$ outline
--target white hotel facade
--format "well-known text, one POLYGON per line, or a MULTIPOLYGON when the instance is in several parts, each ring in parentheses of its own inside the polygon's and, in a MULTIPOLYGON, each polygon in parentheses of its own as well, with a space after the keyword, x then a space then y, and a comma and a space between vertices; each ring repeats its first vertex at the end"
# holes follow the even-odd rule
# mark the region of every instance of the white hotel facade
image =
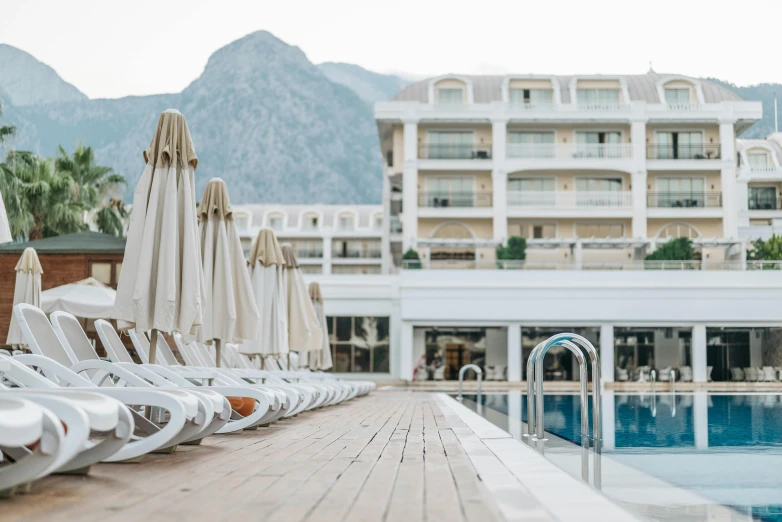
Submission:
MULTIPOLYGON (((422 81, 405 88, 392 101, 375 104, 384 170, 381 207, 247 207, 247 242, 263 224, 276 228, 282 240, 309 241, 307 248, 320 243, 321 261, 301 262, 323 288, 337 370, 377 379, 452 379, 460 366, 472 361, 486 367, 494 380, 523 381, 525 359, 537 342, 556 332, 574 331, 592 339, 600 352, 604 381, 635 381, 655 368, 661 377, 698 382, 771 379, 762 369, 782 367, 782 272, 774 265, 746 261, 747 241, 782 231, 782 138, 774 134, 765 140, 736 140, 737 135, 763 116, 760 102, 745 102, 716 84, 682 76, 651 73, 634 76, 445 76, 422 81), (644 258, 664 242, 679 236, 692 238, 698 260, 684 263, 647 262, 644 258), (497 261, 494 251, 514 235, 527 238, 526 261, 497 261), (421 260, 402 262, 402 253, 414 249, 421 260)), ((569 354, 547 356, 546 378, 560 380, 577 380, 577 370, 569 354)))

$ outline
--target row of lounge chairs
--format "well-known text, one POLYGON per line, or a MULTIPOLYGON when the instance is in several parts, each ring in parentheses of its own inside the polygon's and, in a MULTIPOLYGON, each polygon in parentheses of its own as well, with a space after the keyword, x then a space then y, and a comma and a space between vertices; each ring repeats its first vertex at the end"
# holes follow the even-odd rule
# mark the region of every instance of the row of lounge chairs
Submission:
POLYGON ((13 309, 31 353, 13 355, 0 350, 0 494, 10 495, 19 487, 52 473, 87 473, 92 465, 102 462, 135 461, 149 453, 172 451, 178 444, 197 444, 207 436, 255 429, 308 410, 338 404, 374 390, 374 383, 363 381, 342 381, 326 374, 301 370, 284 372, 278 364, 273 370, 260 370, 247 358, 230 345, 223 350, 223 367, 216 368, 211 350, 199 343, 186 343, 179 335, 174 338, 186 364, 180 364, 162 336, 158 337, 158 364, 148 364, 149 340, 142 332, 131 332, 131 338, 143 364, 134 363, 113 325, 106 321, 96 321, 96 329, 110 361, 101 360, 76 317, 62 312, 52 313, 50 321, 41 309, 21 303, 13 309))
POLYGON ((731 381, 740 382, 777 382, 782 381, 782 367, 762 366, 764 367, 747 367, 743 368, 739 367, 730 367, 731 381))

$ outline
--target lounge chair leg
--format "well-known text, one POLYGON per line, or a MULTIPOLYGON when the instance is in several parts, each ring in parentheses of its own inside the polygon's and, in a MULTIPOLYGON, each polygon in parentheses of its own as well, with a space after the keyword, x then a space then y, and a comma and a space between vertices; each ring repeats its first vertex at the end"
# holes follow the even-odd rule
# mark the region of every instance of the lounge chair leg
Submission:
POLYGON ((151 453, 158 454, 168 454, 173 453, 176 449, 176 445, 172 446, 158 449, 151 452, 151 453))
POLYGON ((13 488, 3 489, 5 490, 0 490, 0 499, 7 499, 12 497, 16 491, 16 487, 11 487, 13 488))
POLYGON ((91 465, 80 468, 67 471, 57 472, 54 474, 63 475, 71 475, 84 476, 88 474, 91 469, 91 465))
POLYGON ((201 438, 199 439, 193 440, 182 443, 180 444, 185 445, 201 445, 203 438, 201 438))

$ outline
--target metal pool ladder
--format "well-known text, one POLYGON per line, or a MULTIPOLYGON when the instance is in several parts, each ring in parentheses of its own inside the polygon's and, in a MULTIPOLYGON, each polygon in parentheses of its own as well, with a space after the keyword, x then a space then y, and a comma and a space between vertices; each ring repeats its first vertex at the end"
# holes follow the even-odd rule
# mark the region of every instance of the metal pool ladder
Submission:
POLYGON ((582 445, 589 444, 588 392, 588 377, 586 360, 580 348, 586 351, 591 362, 593 383, 592 390, 592 402, 593 416, 592 439, 598 448, 601 437, 600 367, 598 354, 593 345, 584 337, 570 333, 562 333, 551 337, 537 345, 529 356, 527 363, 527 419, 528 433, 524 436, 531 436, 533 440, 545 441, 543 378, 543 360, 550 347, 559 346, 565 347, 575 355, 579 366, 580 382, 581 429, 582 445))
POLYGON ((481 388, 482 376, 483 372, 481 368, 474 364, 468 364, 461 367, 459 373, 458 380, 459 382, 458 387, 458 400, 461 401, 463 400, 463 381, 464 375, 469 368, 475 371, 477 375, 477 393, 479 397, 481 394, 481 388))

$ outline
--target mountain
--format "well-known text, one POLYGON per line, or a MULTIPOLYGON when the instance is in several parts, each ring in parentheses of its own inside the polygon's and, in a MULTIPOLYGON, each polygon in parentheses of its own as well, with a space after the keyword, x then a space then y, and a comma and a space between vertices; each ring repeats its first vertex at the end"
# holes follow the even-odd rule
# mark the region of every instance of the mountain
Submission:
POLYGON ((765 138, 768 135, 774 132, 774 92, 777 92, 781 98, 780 103, 782 103, 782 84, 770 83, 765 83, 742 87, 717 79, 711 78, 707 78, 708 80, 716 83, 740 96, 743 100, 750 101, 761 101, 763 109, 763 116, 761 120, 757 122, 741 134, 740 138, 751 139, 765 138))
POLYGON ((325 62, 317 66, 331 81, 341 84, 351 89, 361 98, 371 104, 390 99, 409 83, 399 76, 375 73, 354 64, 330 62, 325 62))
POLYGON ((31 55, 21 50, 6 44, 0 44, 0 85, 15 106, 23 106, 80 100, 84 100, 88 98, 74 86, 66 82, 49 66, 39 61, 31 55))
POLYGON ((11 104, 0 95, 5 120, 21 130, 12 145, 16 148, 53 156, 59 144, 70 150, 80 141, 94 147, 99 162, 111 166, 128 179, 127 200, 143 169, 142 150, 148 147, 160 112, 168 108, 177 108, 186 116, 199 160, 196 176, 196 190, 202 191, 208 179, 218 176, 225 179, 235 203, 375 203, 380 201, 382 166, 372 108, 352 90, 331 80, 306 58, 302 51, 281 41, 268 32, 261 31, 246 36, 216 51, 210 58, 202 74, 180 93, 95 100, 84 98, 25 105, 8 92, 19 83, 16 79, 8 85, 4 75, 0 75, 0 91, 5 90, 11 104))

